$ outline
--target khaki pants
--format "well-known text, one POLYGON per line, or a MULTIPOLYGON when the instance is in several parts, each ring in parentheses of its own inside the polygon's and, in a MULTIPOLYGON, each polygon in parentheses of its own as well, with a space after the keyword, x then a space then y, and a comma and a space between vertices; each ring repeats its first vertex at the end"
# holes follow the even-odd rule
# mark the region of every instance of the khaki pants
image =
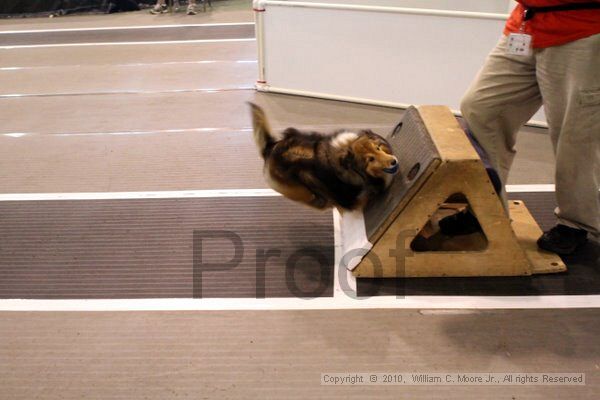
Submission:
POLYGON ((488 57, 482 69, 463 98, 461 110, 474 135, 488 155, 493 167, 497 169, 501 179, 505 184, 515 155, 516 135, 520 127, 530 119, 540 106, 544 106, 556 158, 555 182, 558 207, 555 211, 560 223, 572 227, 584 229, 597 236, 600 229, 600 34, 559 46, 534 50, 532 56, 514 56, 505 54, 507 38, 503 37, 488 57))

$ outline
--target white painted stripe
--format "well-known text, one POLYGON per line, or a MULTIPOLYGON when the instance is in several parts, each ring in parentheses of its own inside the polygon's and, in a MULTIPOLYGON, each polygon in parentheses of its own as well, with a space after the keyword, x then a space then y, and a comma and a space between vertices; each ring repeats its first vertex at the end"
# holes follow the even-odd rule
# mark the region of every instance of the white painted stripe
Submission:
POLYGON ((70 32, 99 31, 122 30, 151 29, 179 28, 198 27, 207 27, 230 26, 241 26, 254 25, 254 22, 241 22, 237 23, 219 23, 197 24, 187 24, 165 25, 151 25, 129 26, 99 27, 77 28, 47 29, 21 30, 12 30, 0 31, 0 34, 10 34, 33 33, 47 33, 70 32))
POLYGON ((368 239, 363 212, 359 210, 349 212, 345 212, 340 221, 340 227, 343 246, 342 251, 345 257, 342 261, 343 267, 350 271, 354 270, 368 253, 372 249, 373 245, 368 239), (348 259, 349 254, 354 257, 348 259))
POLYGON ((337 297, 344 294, 343 293, 340 283, 339 275, 340 267, 340 262, 343 250, 341 249, 342 243, 341 233, 340 226, 340 217, 339 212, 334 208, 332 214, 333 220, 334 248, 334 257, 333 280, 333 296, 337 297))
POLYGON ((0 94, 0 99, 8 99, 38 97, 57 97, 80 96, 122 95, 136 95, 159 94, 195 93, 216 93, 243 90, 241 91, 255 90, 250 86, 238 86, 240 87, 222 88, 195 88, 183 89, 161 90, 113 90, 90 92, 66 92, 44 93, 22 93, 0 94))
POLYGON ((357 284, 356 279, 352 274, 342 263, 342 259, 344 252, 341 224, 342 217, 338 210, 333 209, 334 247, 333 294, 334 298, 343 297, 357 298, 357 284))
POLYGON ((552 295, 550 296, 407 296, 403 297, 385 296, 355 299, 345 296, 309 299, 289 298, 254 299, 250 298, 210 299, 132 299, 82 300, 38 300, 8 299, 0 300, 0 311, 157 311, 214 310, 224 311, 243 310, 293 310, 372 309, 471 309, 479 310, 492 309, 551 309, 600 308, 600 295, 552 295))
MULTIPOLYGON (((80 200, 135 199, 142 199, 187 198, 226 197, 249 197, 272 196, 280 196, 280 194, 270 189, 217 189, 215 190, 192 190, 170 191, 150 191, 128 192, 87 192, 65 193, 32 193, 10 194, 0 194, 0 201, 25 201, 48 200, 80 200)), ((512 185, 511 192, 545 192, 552 191, 553 185, 512 185)))
MULTIPOLYGON (((141 135, 163 133, 175 133, 198 132, 252 132, 252 127, 204 127, 202 128, 190 128, 174 129, 154 130, 150 131, 144 130, 115 131, 97 132, 10 132, 0 133, 0 137, 3 136, 14 138, 28 137, 33 136, 46 136, 50 135, 55 136, 92 136, 113 135, 117 136, 122 135, 141 135)), ((335 124, 320 124, 319 127, 323 128, 327 127, 333 130, 339 128, 339 125, 335 124)), ((285 129, 287 127, 282 125, 281 129, 285 129)))
POLYGON ((117 192, 91 192, 69 193, 34 193, 12 194, 0 194, 0 201, 35 201, 58 200, 109 200, 132 199, 158 199, 181 198, 202 198, 225 197, 257 197, 280 196, 280 194, 270 189, 221 189, 217 190, 194 190, 172 191, 117 192))
POLYGON ((18 138, 36 136, 48 136, 48 135, 61 137, 62 136, 72 137, 85 136, 116 136, 139 135, 144 135, 163 134, 200 132, 204 133, 217 132, 251 132, 253 128, 247 127, 236 128, 232 127, 223 127, 215 128, 194 128, 170 129, 147 131, 123 131, 101 132, 67 132, 63 133, 49 132, 44 133, 34 132, 18 132, 0 133, 0 136, 4 136, 14 138, 18 138))
POLYGON ((256 64, 258 60, 200 60, 198 61, 177 61, 167 62, 145 63, 135 63, 113 64, 76 64, 54 65, 30 66, 22 66, 0 67, 0 71, 17 71, 28 70, 51 69, 80 68, 116 67, 136 67, 159 66, 188 65, 211 64, 256 64))
POLYGON ((480 314, 481 311, 469 309, 424 309, 419 311, 420 314, 425 315, 459 315, 480 314))
MULTIPOLYGON (((508 193, 531 192, 555 192, 555 184, 522 184, 520 185, 506 185, 506 190, 508 193)), ((600 187, 599 190, 600 192, 600 187)))
POLYGON ((103 42, 81 43, 62 43, 54 44, 32 45, 18 45, 0 46, 0 50, 26 49, 29 48, 49 48, 72 47, 108 46, 146 45, 178 44, 193 44, 216 43, 239 42, 245 42, 256 41, 256 38, 237 38, 235 39, 213 39, 185 40, 163 41, 147 41, 125 42, 103 42))
POLYGON ((506 192, 510 193, 527 192, 555 192, 555 184, 523 184, 521 185, 505 185, 506 192))

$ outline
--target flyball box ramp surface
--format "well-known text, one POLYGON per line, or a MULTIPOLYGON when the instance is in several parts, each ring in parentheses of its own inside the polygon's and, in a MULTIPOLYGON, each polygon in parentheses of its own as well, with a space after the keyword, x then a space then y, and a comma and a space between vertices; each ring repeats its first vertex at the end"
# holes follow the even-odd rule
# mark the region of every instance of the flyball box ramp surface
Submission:
POLYGON ((449 108, 442 106, 409 107, 401 121, 387 138, 400 161, 400 172, 386 193, 372 202, 361 212, 347 212, 342 215, 341 226, 343 253, 342 263, 358 277, 424 277, 515 276, 566 271, 566 266, 557 255, 538 250, 535 242, 541 234, 541 230, 522 202, 514 201, 510 204, 511 219, 509 219, 480 158, 449 108), (479 234, 443 239, 437 249, 415 249, 416 239, 423 239, 423 234, 436 220, 461 207, 466 208, 475 216, 481 227, 479 234))

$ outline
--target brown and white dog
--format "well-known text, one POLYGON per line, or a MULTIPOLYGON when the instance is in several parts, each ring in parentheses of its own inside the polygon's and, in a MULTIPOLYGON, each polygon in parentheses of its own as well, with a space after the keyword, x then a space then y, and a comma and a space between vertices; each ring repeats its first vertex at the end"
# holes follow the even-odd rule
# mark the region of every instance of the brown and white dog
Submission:
POLYGON ((393 154, 389 143, 382 137, 369 130, 362 130, 357 133, 342 131, 327 135, 314 132, 302 132, 294 128, 288 128, 277 137, 272 134, 264 111, 257 105, 250 103, 252 113, 254 138, 260 154, 265 161, 264 174, 267 181, 272 188, 286 197, 318 209, 336 207, 339 211, 362 209, 370 199, 387 189, 398 170, 398 160, 393 154))

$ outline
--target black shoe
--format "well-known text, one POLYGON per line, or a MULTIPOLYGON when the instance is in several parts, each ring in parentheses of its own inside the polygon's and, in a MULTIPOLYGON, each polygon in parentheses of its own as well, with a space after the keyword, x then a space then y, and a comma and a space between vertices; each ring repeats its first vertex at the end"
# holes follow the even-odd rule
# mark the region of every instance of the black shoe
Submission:
POLYGON ((573 228, 559 224, 547 231, 538 239, 537 244, 539 248, 561 255, 567 255, 572 254, 575 250, 587 242, 587 231, 573 228))
POLYGON ((466 235, 481 231, 482 231, 480 224, 474 215, 468 211, 464 211, 444 218, 439 221, 440 230, 443 234, 451 236, 466 235))

